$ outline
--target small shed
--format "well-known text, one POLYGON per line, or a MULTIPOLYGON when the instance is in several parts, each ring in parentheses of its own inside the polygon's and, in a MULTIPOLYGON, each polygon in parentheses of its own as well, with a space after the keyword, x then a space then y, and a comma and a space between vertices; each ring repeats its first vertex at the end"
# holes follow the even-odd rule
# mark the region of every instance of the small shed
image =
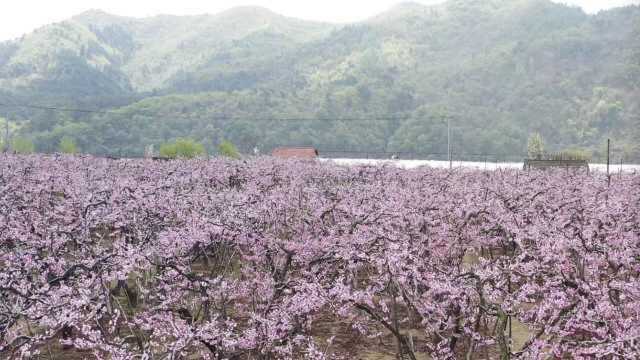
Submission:
POLYGON ((316 159, 319 155, 318 150, 312 147, 280 147, 273 150, 272 156, 282 158, 288 158, 311 159, 316 159))

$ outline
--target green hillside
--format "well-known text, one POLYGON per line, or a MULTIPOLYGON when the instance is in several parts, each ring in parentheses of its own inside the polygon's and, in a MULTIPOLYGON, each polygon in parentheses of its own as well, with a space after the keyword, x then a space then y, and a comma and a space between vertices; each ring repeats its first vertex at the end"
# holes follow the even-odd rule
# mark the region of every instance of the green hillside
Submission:
POLYGON ((204 142, 211 152, 221 139, 229 139, 245 152, 257 146, 266 151, 281 144, 312 144, 322 148, 397 152, 446 153, 446 115, 453 117, 454 152, 470 154, 523 154, 529 134, 540 131, 549 149, 585 148, 600 157, 606 137, 613 139, 619 153, 640 161, 640 6, 630 6, 588 15, 581 10, 544 0, 451 0, 431 7, 407 2, 359 24, 337 25, 310 22, 280 16, 262 8, 244 7, 213 15, 180 17, 167 16, 139 19, 114 16, 98 11, 85 12, 65 22, 47 26, 18 40, 0 44, 0 104, 31 104, 109 110, 102 115, 0 106, 0 116, 22 123, 19 135, 32 138, 40 151, 52 151, 63 136, 75 138, 83 151, 104 154, 140 155, 145 147, 188 135, 204 142))

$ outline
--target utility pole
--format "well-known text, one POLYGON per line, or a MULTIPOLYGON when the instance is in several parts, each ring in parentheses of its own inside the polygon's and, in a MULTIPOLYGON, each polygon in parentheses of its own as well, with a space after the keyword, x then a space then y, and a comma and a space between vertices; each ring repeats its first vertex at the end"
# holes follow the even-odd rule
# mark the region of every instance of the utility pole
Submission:
POLYGON ((607 176, 611 175, 610 174, 609 167, 610 169, 610 139, 607 139, 607 176))
POLYGON ((448 150, 449 168, 451 171, 452 167, 452 160, 451 147, 451 143, 450 139, 451 137, 450 118, 451 117, 447 116, 447 138, 448 150))
POLYGON ((8 152, 9 152, 9 120, 5 118, 5 131, 3 151, 8 152))

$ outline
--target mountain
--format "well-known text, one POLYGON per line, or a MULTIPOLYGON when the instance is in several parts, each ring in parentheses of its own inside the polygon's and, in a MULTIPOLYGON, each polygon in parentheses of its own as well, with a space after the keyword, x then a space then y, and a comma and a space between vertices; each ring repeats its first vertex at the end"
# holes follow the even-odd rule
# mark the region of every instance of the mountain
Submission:
MULTIPOLYGON (((80 81, 70 76, 81 74, 95 79, 109 91, 116 93, 133 91, 142 92, 161 89, 181 74, 208 70, 212 63, 225 61, 229 67, 249 57, 263 57, 321 36, 331 29, 330 25, 306 22, 281 16, 262 8, 243 7, 234 9, 215 15, 187 16, 160 16, 144 19, 137 19, 115 16, 96 10, 92 10, 74 17, 70 20, 42 28, 14 43, 3 44, 7 49, 0 58, 2 66, 2 87, 39 87, 44 82, 59 84, 57 89, 65 93, 70 90, 68 86, 80 81), (249 46, 252 40, 259 48, 249 46), (239 42, 246 49, 238 49, 239 42)), ((94 92, 96 83, 83 90, 94 92)))
POLYGON ((522 155, 530 133, 541 132, 549 150, 581 148, 601 157, 605 138, 613 138, 617 154, 640 160, 640 102, 640 8, 632 5, 587 16, 582 10, 545 0, 453 0, 430 6, 406 2, 368 20, 346 26, 290 19, 259 7, 243 7, 212 15, 186 16, 159 16, 140 19, 115 16, 93 9, 61 23, 46 26, 18 40, 0 44, 0 104, 31 104, 103 110, 107 113, 65 112, 19 107, 0 107, 0 115, 20 123, 21 136, 33 138, 40 151, 53 151, 61 136, 75 137, 85 152, 138 155, 147 144, 156 144, 186 135, 202 141, 211 151, 222 138, 233 140, 244 151, 259 146, 266 151, 281 144, 313 144, 320 148, 439 154, 446 152, 446 126, 443 115, 453 117, 453 150, 460 154, 522 155))

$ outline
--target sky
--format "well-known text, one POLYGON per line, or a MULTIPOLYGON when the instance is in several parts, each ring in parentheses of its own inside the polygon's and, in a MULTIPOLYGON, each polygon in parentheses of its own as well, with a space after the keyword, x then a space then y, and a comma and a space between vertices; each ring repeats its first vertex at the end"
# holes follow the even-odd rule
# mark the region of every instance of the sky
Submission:
MULTIPOLYGON (((64 20, 89 9, 98 9, 117 15, 143 17, 161 14, 188 15, 209 13, 213 14, 237 6, 250 5, 263 6, 283 15, 310 20, 342 23, 360 21, 384 11, 401 1, 397 0, 326 0, 318 1, 296 0, 133 0, 2 0, 4 3, 0 12, 0 40, 13 39, 44 25, 64 20)), ((579 6, 591 14, 600 10, 632 3, 639 4, 640 0, 553 0, 579 6)), ((442 0, 417 0, 416 2, 428 4, 442 2, 442 0)))

